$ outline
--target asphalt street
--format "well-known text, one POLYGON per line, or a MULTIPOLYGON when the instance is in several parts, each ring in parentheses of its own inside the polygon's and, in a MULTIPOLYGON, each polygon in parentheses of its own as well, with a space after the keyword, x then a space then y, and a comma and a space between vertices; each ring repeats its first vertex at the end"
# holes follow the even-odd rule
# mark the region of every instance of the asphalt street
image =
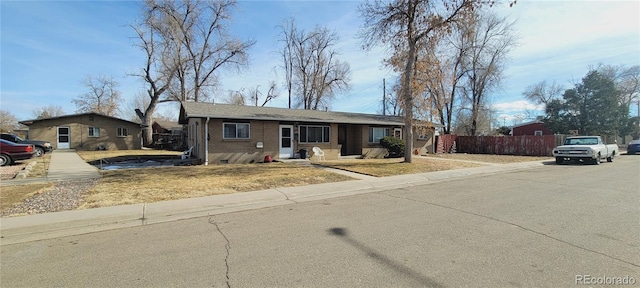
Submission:
POLYGON ((523 171, 477 176, 399 189, 253 210, 25 243, 1 246, 0 287, 367 287, 584 287, 628 281, 640 286, 640 156, 621 155, 612 163, 597 165, 548 165, 523 171))

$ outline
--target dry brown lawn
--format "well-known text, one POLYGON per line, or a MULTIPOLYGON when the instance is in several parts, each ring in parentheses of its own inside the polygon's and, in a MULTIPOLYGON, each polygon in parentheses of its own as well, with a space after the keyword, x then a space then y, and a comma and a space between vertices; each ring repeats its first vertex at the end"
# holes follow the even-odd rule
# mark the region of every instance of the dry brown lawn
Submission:
POLYGON ((456 153, 452 154, 444 154, 430 155, 426 158, 432 157, 434 158, 460 160, 469 161, 483 162, 497 164, 502 164, 520 162, 539 161, 548 160, 552 160, 553 157, 525 156, 503 155, 476 154, 475 154, 456 153))
POLYGON ((396 158, 394 159, 355 159, 332 161, 322 161, 314 163, 325 166, 354 172, 377 177, 382 177, 406 174, 412 174, 464 168, 483 166, 483 164, 462 162, 458 161, 434 161, 429 159, 419 158, 414 158, 412 163, 405 163, 403 158, 396 158))
MULTIPOLYGON (((352 180, 350 177, 311 167, 292 163, 282 163, 277 162, 265 164, 232 164, 189 166, 179 166, 102 171, 103 176, 96 185, 86 193, 83 204, 79 209, 139 203, 144 203, 259 190, 352 180)), ((314 162, 317 164, 379 177, 465 168, 516 162, 547 160, 551 157, 536 157, 460 154, 445 154, 425 157, 415 157, 413 163, 403 163, 404 158, 392 159, 357 159, 314 162)), ((3 189, 0 202, 4 210, 44 190, 51 189, 53 184, 34 184, 11 187, 13 189, 3 189)), ((156 150, 122 150, 120 151, 79 151, 78 154, 87 162, 103 159, 125 156, 160 155, 170 155, 179 156, 181 152, 156 150)), ((30 175, 34 177, 45 177, 51 154, 37 159, 38 163, 30 175)))
POLYGON ((321 165, 345 170, 378 177, 431 172, 438 171, 482 166, 487 165, 534 161, 549 159, 549 157, 511 156, 507 155, 488 155, 466 154, 440 154, 435 156, 421 157, 416 157, 412 158, 412 163, 404 163, 404 158, 386 159, 355 159, 332 161, 317 161, 313 163, 321 165))
POLYGON ((14 186, 10 186, 1 188, 0 199, 0 211, 4 211, 12 207, 16 204, 23 202, 30 197, 39 193, 43 191, 51 190, 55 184, 51 183, 46 183, 44 184, 34 184, 14 186))
POLYGON ((89 208, 128 204, 153 202, 240 192, 253 191, 281 187, 288 187, 322 183, 354 180, 350 177, 310 167, 304 167, 297 164, 276 163, 266 164, 234 164, 201 166, 183 166, 137 169, 130 169, 103 171, 103 177, 95 187, 87 193, 84 204, 79 208, 89 208))

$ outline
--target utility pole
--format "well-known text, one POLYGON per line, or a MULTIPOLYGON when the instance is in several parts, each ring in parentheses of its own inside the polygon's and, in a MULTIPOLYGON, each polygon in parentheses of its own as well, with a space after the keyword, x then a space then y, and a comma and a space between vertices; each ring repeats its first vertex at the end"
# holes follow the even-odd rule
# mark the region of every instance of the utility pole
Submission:
POLYGON ((385 78, 383 78, 383 109, 382 114, 385 115, 386 115, 386 85, 385 78))

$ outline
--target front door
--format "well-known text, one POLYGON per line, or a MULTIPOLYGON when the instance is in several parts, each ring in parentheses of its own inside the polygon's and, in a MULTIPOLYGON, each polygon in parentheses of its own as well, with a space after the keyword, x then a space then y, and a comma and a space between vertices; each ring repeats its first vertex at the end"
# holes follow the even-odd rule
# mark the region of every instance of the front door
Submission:
POLYGON ((58 127, 58 133, 57 140, 58 138, 57 145, 57 149, 69 149, 70 147, 70 128, 68 127, 58 127))
POLYGON ((284 159, 293 158, 294 154, 293 141, 294 141, 293 136, 293 125, 280 125, 279 130, 279 136, 280 140, 279 149, 279 157, 277 158, 284 159))

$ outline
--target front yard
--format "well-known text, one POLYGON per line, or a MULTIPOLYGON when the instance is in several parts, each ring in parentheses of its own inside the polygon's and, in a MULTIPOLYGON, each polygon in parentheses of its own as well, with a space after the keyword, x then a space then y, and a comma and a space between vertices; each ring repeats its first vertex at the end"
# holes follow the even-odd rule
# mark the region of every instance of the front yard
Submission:
MULTIPOLYGON (((263 164, 227 164, 203 166, 177 166, 101 171, 103 177, 95 181, 73 181, 44 185, 26 185, 2 187, 2 216, 49 212, 72 209, 81 209, 139 203, 145 203, 196 197, 252 191, 281 187, 289 187, 352 180, 350 177, 305 165, 275 162, 263 164), (60 205, 61 199, 48 199, 59 197, 61 191, 70 191, 75 199, 65 199, 61 201, 73 201, 73 205, 60 205), (29 207, 30 203, 38 203, 39 207, 29 207), (47 202, 53 202, 55 207, 47 207, 47 202), (34 201, 24 201, 29 198, 34 201)), ((378 177, 456 169, 504 163, 545 160, 549 157, 541 157, 452 154, 424 157, 415 157, 413 163, 404 163, 402 158, 394 159, 356 159, 333 161, 314 161, 315 164, 378 177)), ((78 153, 86 162, 123 156, 160 155, 176 156, 180 153, 168 151, 139 150, 135 151, 83 151, 78 153)), ((49 159, 42 159, 43 168, 49 159)))

